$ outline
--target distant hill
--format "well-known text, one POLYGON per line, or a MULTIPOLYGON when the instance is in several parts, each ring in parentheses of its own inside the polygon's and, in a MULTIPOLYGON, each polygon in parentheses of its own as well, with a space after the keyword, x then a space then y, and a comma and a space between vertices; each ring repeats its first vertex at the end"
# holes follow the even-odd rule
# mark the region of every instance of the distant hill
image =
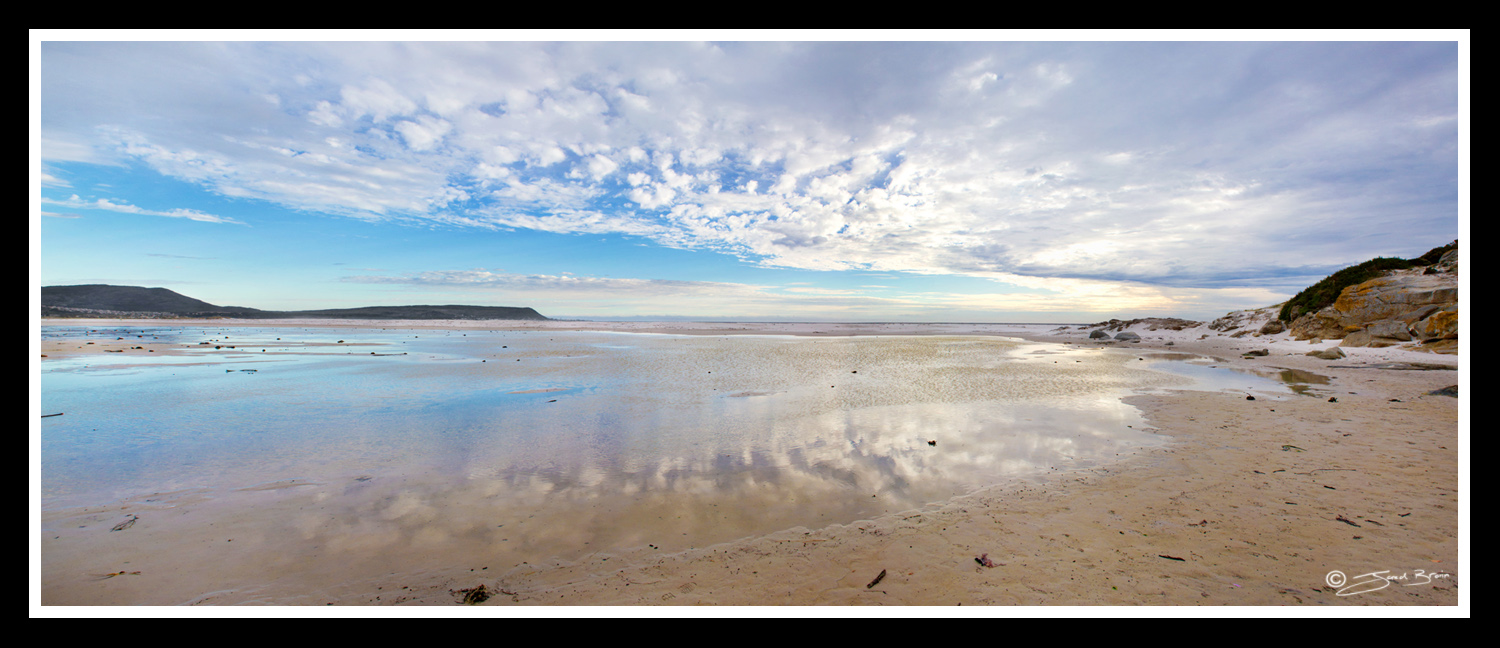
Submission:
POLYGON ((378 306, 343 309, 325 309, 298 311, 269 311, 237 306, 219 306, 188 297, 167 289, 94 284, 88 285, 43 287, 41 297, 42 317, 169 318, 227 318, 267 319, 302 318, 359 319, 401 319, 548 320, 529 307, 512 307, 449 305, 378 306))
POLYGON ((256 317, 269 318, 324 318, 347 319, 454 319, 477 320, 549 320, 530 307, 505 307, 458 305, 410 305, 406 306, 386 306, 298 311, 264 311, 256 317))
POLYGON ((71 311, 99 311, 125 313, 154 313, 181 317, 204 316, 254 316, 260 310, 231 306, 219 306, 188 297, 164 288, 150 288, 131 286, 94 285, 50 286, 42 288, 41 303, 44 316, 64 316, 71 311), (48 314, 50 308, 59 314, 48 314))

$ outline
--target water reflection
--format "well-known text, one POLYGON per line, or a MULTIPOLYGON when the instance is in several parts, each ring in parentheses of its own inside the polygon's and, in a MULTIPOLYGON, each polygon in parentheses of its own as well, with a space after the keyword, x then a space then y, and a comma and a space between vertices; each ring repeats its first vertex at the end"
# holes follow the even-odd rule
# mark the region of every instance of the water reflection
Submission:
POLYGON ((72 360, 43 365, 42 408, 68 414, 43 421, 43 504, 46 509, 117 502, 142 493, 193 490, 229 509, 253 497, 264 525, 292 551, 378 556, 383 568, 422 566, 466 555, 521 562, 650 543, 661 548, 699 545, 796 526, 818 527, 914 508, 1012 478, 1096 465, 1163 439, 1142 429, 1139 413, 1118 399, 1128 387, 1184 385, 1188 379, 1135 366, 1135 356, 1030 345, 996 338, 930 337, 851 338, 701 337, 584 333, 235 329, 213 331, 213 340, 234 339, 237 350, 200 345, 196 334, 177 333, 192 355, 150 359, 72 360), (281 481, 298 487, 242 489, 281 481))
POLYGON ((1328 385, 1330 378, 1302 370, 1274 368, 1263 371, 1233 370, 1221 368, 1222 360, 1190 353, 1171 352, 1167 353, 1149 353, 1139 357, 1144 367, 1187 378, 1192 382, 1182 388, 1206 391, 1229 391, 1313 395, 1309 385, 1328 385))
POLYGON ((1080 411, 1061 417, 1045 404, 877 407, 789 421, 762 445, 680 447, 654 458, 617 443, 620 455, 594 454, 594 462, 557 457, 543 464, 471 465, 467 473, 413 480, 380 475, 332 498, 299 518, 300 531, 310 544, 354 549, 378 540, 384 551, 413 551, 434 545, 517 562, 552 557, 575 558, 589 552, 649 544, 667 550, 716 542, 798 526, 816 527, 905 510, 967 492, 1005 478, 1096 465, 1134 447, 1162 442, 1156 435, 1126 427, 1140 422, 1133 408, 1115 404, 1098 408, 1080 402, 1080 411))

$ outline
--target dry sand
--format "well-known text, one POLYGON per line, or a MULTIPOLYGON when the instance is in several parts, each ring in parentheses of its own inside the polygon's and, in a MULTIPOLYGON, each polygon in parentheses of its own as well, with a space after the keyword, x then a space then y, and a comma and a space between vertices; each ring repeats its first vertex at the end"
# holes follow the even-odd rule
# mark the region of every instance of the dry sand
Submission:
MULTIPOLYGON (((1436 614, 1467 617, 1470 599, 1462 588, 1468 554, 1467 500, 1468 398, 1428 394, 1461 382, 1458 356, 1438 356, 1399 349, 1349 349, 1347 358, 1328 362, 1302 354, 1334 343, 1293 342, 1284 335, 1234 339, 1198 330, 1145 332, 1142 343, 1114 344, 1132 350, 1170 350, 1214 356, 1224 365, 1273 375, 1297 369, 1330 378, 1305 397, 1248 400, 1243 393, 1169 392, 1129 397, 1173 443, 1115 465, 1005 485, 918 510, 818 529, 797 529, 669 554, 648 547, 576 562, 479 572, 466 564, 427 573, 387 575, 328 593, 326 604, 458 606, 467 590, 484 586, 484 606, 799 606, 818 605, 1355 606, 1390 605, 1444 606, 1436 614), (1415 370, 1412 363, 1443 364, 1455 370, 1415 370), (1240 357, 1249 349, 1268 349, 1264 358, 1240 357)), ((295 322, 296 326, 593 330, 704 334, 896 335, 943 334, 1002 335, 1087 345, 1086 331, 1032 325, 621 323, 599 322, 349 322, 295 322)), ((192 325, 269 326, 289 323, 225 320, 192 325)), ((109 344, 93 349, 44 348, 42 354, 104 352, 109 344)), ((184 321, 111 321, 108 325, 184 325, 184 321)))

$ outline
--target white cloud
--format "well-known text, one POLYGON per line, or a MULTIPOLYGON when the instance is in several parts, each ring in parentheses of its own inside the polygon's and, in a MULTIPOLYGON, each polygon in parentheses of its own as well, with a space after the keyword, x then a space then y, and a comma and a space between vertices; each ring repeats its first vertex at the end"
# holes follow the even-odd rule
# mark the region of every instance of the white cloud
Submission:
POLYGON ((619 168, 618 164, 609 158, 603 155, 596 154, 590 157, 587 163, 587 169, 590 177, 597 182, 609 175, 619 168))
POLYGON ((75 194, 66 200, 42 199, 43 203, 62 205, 80 209, 94 209, 133 214, 187 219, 200 222, 236 224, 244 225, 243 222, 230 218, 209 214, 196 210, 184 208, 177 208, 169 210, 148 210, 129 204, 102 198, 87 202, 75 194))
POLYGON ((393 117, 411 114, 417 110, 417 105, 383 78, 368 79, 359 85, 345 85, 340 92, 342 109, 352 120, 368 115, 378 122, 384 121, 393 117))
POLYGON ((49 132, 44 131, 41 137, 41 156, 44 161, 55 162, 70 162, 103 163, 107 160, 99 154, 86 136, 71 133, 49 132))
POLYGON ((545 178, 541 178, 529 183, 512 180, 504 187, 490 192, 491 196, 501 199, 506 206, 512 209, 521 209, 533 206, 542 206, 545 211, 551 212, 562 209, 583 209, 594 194, 595 190, 569 183, 560 182, 545 178))
POLYGON ((1456 217, 1456 63, 1442 43, 509 43, 43 44, 49 63, 43 89, 44 156, 61 161, 133 161, 224 195, 258 199, 309 212, 447 226, 528 227, 557 232, 634 232, 660 245, 727 252, 770 266, 1193 285, 1231 273, 1284 275, 1318 248, 1323 263, 1355 261, 1443 241, 1411 242, 1411 228, 1445 238, 1456 217), (1335 261, 1314 238, 1371 220, 1414 223, 1405 231, 1376 231, 1347 245, 1335 261))
POLYGON ((308 112, 307 117, 309 121, 322 126, 333 128, 337 128, 343 125, 343 119, 338 113, 332 104, 327 101, 319 101, 314 109, 308 112))
POLYGON ((409 148, 418 151, 424 151, 432 148, 453 128, 451 124, 443 120, 424 115, 418 117, 415 121, 407 120, 398 121, 395 128, 403 137, 409 148))
POLYGON ((648 184, 631 189, 627 194, 630 200, 634 201, 643 209, 651 210, 670 205, 676 196, 676 192, 669 187, 661 185, 652 185, 648 184))
POLYGON ((1047 61, 1040 63, 1033 68, 1033 72, 1040 78, 1054 85, 1059 86, 1071 84, 1074 80, 1073 76, 1068 72, 1066 65, 1060 63, 1047 61))

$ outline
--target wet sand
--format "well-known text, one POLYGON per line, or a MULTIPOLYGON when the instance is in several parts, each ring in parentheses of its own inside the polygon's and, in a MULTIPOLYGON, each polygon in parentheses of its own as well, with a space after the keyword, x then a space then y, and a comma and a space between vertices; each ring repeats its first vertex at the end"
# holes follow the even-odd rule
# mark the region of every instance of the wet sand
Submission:
MULTIPOLYGON (((295 600, 268 598, 262 604, 460 606, 466 592, 484 586, 482 606, 805 605, 1121 605, 1453 606, 1441 615, 1466 615, 1467 504, 1460 489, 1467 484, 1467 409, 1461 399, 1427 393, 1461 382, 1455 370, 1410 370, 1411 362, 1458 364, 1458 359, 1391 349, 1351 349, 1343 360, 1318 360, 1301 354, 1315 346, 1274 337, 1230 339, 1144 334, 1148 339, 1127 348, 1204 354, 1222 359, 1222 364, 1273 375, 1295 370, 1328 378, 1327 384, 1304 384, 1309 397, 1251 400, 1237 393, 1161 392, 1128 398, 1171 443, 1117 464, 1036 477, 924 507, 843 524, 803 528, 690 549, 647 547, 518 567, 451 565, 357 580, 295 600), (1240 351, 1270 348, 1266 357, 1241 358, 1240 351)), ((899 335, 954 334, 1003 335, 1087 345, 1083 332, 1000 325, 935 325, 522 323, 517 330, 602 330, 704 334, 899 335)), ((126 566, 97 576, 124 595, 147 584, 126 566)), ((499 328, 496 322, 425 322, 428 328, 499 328)), ((96 524, 127 522, 115 511, 99 511, 96 524)), ((415 328, 407 321, 361 325, 415 328)), ((199 551, 227 551, 228 541, 199 551)), ((323 325, 351 328, 356 324, 337 320, 323 325)))

